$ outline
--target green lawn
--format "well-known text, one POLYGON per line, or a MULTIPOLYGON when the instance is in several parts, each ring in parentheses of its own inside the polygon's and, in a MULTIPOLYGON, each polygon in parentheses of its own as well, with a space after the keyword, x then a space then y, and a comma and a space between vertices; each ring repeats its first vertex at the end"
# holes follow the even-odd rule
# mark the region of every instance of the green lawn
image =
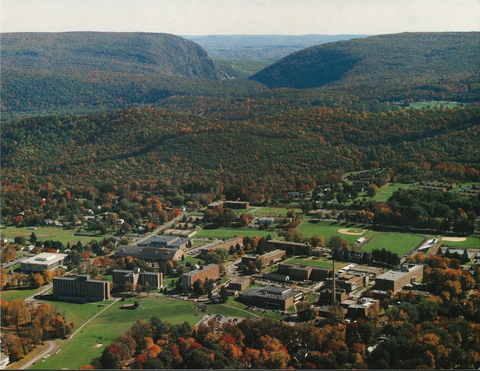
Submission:
MULTIPOLYGON (((427 101, 423 102, 416 102, 410 103, 410 107, 416 109, 428 108, 435 109, 439 109, 443 103, 445 108, 457 108, 458 104, 462 104, 460 102, 450 101, 451 102, 445 101, 427 101)), ((469 104, 464 104, 467 105, 469 104)))
POLYGON ((303 213, 301 209, 297 207, 289 207, 283 208, 273 207, 263 207, 251 213, 251 215, 259 217, 286 217, 287 213, 290 210, 294 210, 295 214, 299 214, 303 213))
POLYGON ((442 239, 441 241, 440 241, 442 245, 446 246, 464 248, 468 248, 466 247, 473 248, 480 248, 480 237, 478 236, 468 236, 465 241, 446 241, 442 239))
POLYGON ((13 226, 2 228, 2 237, 9 239, 13 239, 17 236, 24 236, 26 240, 26 244, 29 245, 29 238, 33 231, 39 241, 53 240, 62 242, 66 246, 69 241, 71 245, 80 241, 83 245, 89 242, 93 239, 98 241, 102 240, 105 236, 96 234, 91 236, 74 236, 73 234, 78 231, 78 228, 65 230, 60 227, 36 227, 36 230, 31 230, 27 227, 18 228, 13 226))
POLYGON ((404 255, 413 249, 416 245, 422 241, 422 237, 417 235, 408 234, 400 233, 390 233, 386 234, 383 234, 376 237, 369 243, 363 247, 363 251, 369 252, 369 253, 375 249, 379 249, 380 250, 384 248, 387 250, 400 255, 404 255))
POLYGON ((252 229, 228 228, 220 228, 216 229, 204 229, 197 234, 194 238, 232 238, 236 236, 257 237, 265 237, 270 234, 273 237, 275 237, 275 233, 271 231, 263 231, 252 229))
MULTIPOLYGON (((232 314, 235 316, 246 318, 252 318, 256 316, 262 318, 269 318, 277 320, 285 320, 286 316, 276 312, 268 311, 266 314, 261 311, 251 311, 253 312, 247 311, 248 312, 240 311, 234 311, 238 314, 232 314)), ((244 308, 248 306, 247 304, 241 302, 238 298, 238 296, 234 296, 229 298, 229 299, 222 307, 229 306, 234 307, 242 310, 246 310, 244 308)), ((208 306, 206 311, 209 311, 213 306, 208 306)), ((254 286, 249 286, 252 287, 254 286)))
POLYGON ((386 185, 380 188, 379 188, 377 193, 372 199, 372 200, 380 202, 384 202, 388 200, 393 194, 395 192, 400 189, 406 188, 410 184, 391 183, 387 183, 386 185))
POLYGON ((305 237, 309 237, 315 235, 322 237, 323 236, 327 242, 332 236, 337 235, 346 240, 351 244, 361 237, 360 235, 349 235, 338 232, 340 229, 357 230, 360 225, 352 225, 352 223, 344 223, 325 221, 320 221, 316 222, 311 220, 304 220, 297 228, 301 234, 305 237))
POLYGON ((10 290, 5 290, 1 291, 1 298, 9 302, 13 300, 19 299, 23 299, 24 300, 28 297, 35 294, 45 288, 43 287, 38 287, 40 288, 32 289, 10 290))
MULTIPOLYGON (((90 363, 94 359, 100 357, 105 347, 109 345, 114 338, 120 334, 126 332, 139 318, 145 322, 155 316, 163 320, 167 320, 172 323, 182 323, 186 321, 191 325, 195 325, 204 315, 194 309, 195 303, 157 296, 151 296, 147 298, 128 300, 124 302, 117 302, 91 322, 70 341, 64 344, 59 353, 51 356, 44 362, 37 363, 30 369, 60 369, 64 368, 75 369, 90 363), (132 302, 138 299, 140 306, 137 310, 126 311, 118 309, 124 304, 132 302), (101 342, 102 346, 98 347, 93 347, 101 342)), ((98 303, 92 304, 80 304, 58 303, 59 310, 65 309, 68 323, 72 312, 78 311, 78 316, 83 318, 91 316, 104 308, 98 307, 98 303)), ((254 317, 247 313, 222 305, 207 305, 207 313, 226 315, 237 317, 254 317)), ((226 305, 231 305, 234 300, 229 300, 226 305)))

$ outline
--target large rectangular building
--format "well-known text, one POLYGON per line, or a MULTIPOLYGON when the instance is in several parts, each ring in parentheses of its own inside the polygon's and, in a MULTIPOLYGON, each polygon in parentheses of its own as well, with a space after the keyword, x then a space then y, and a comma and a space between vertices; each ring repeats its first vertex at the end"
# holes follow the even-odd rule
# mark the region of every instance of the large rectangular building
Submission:
POLYGON ((176 249, 180 249, 184 250, 192 246, 192 240, 188 238, 181 238, 177 236, 155 236, 147 239, 139 243, 138 242, 138 246, 147 247, 163 248, 176 249))
POLYGON ((218 241, 213 243, 207 244, 206 245, 199 248, 202 257, 206 256, 209 251, 223 248, 224 249, 230 250, 231 247, 236 248, 237 245, 242 246, 243 244, 243 237, 237 237, 224 241, 218 241))
POLYGON ((269 286, 267 287, 254 287, 240 294, 240 299, 252 305, 272 309, 278 309, 285 310, 290 307, 295 303, 301 300, 303 296, 302 292, 293 290, 291 288, 287 288, 274 286, 269 286))
POLYGON ((151 289, 159 290, 163 285, 162 273, 152 272, 141 272, 139 268, 133 270, 113 270, 113 283, 120 287, 124 287, 128 281, 132 286, 132 290, 135 290, 138 284, 145 286, 147 282, 151 289))
POLYGON ((67 254, 47 253, 42 253, 21 262, 20 266, 20 270, 24 272, 42 272, 46 270, 55 270, 58 266, 63 266, 68 255, 67 254))
POLYGON ((417 282, 423 279, 423 265, 409 264, 401 268, 396 268, 389 271, 379 276, 375 280, 375 289, 377 290, 386 291, 390 290, 394 292, 400 291, 404 286, 413 282, 417 282))
POLYGON ((80 275, 76 277, 53 277, 53 295, 59 300, 80 302, 97 301, 101 301, 110 299, 110 282, 106 280, 102 280, 90 279, 90 275, 80 275))
POLYGON ((214 264, 210 264, 195 270, 182 274, 182 287, 184 292, 188 291, 189 286, 191 286, 198 280, 205 281, 206 278, 216 280, 220 277, 220 269, 219 265, 214 264))
POLYGON ((325 268, 317 267, 295 264, 283 263, 278 264, 278 272, 284 275, 288 275, 290 279, 299 281, 301 280, 324 281, 328 278, 332 276, 333 268, 325 268))

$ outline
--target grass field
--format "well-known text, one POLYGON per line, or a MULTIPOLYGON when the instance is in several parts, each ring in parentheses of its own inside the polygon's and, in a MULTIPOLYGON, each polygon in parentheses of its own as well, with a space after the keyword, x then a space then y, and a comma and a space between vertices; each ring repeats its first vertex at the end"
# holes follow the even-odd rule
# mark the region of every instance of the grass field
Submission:
POLYGON ((259 217, 266 217, 270 216, 275 217, 284 217, 286 216, 288 211, 293 209, 296 214, 301 214, 302 212, 301 208, 293 207, 293 206, 289 208, 267 207, 262 207, 255 211, 251 213, 251 215, 259 217))
POLYGON ((380 202, 384 202, 388 200, 393 194, 395 192, 400 189, 406 188, 410 184, 391 183, 387 183, 386 185, 380 188, 379 188, 377 193, 372 199, 372 200, 380 202))
POLYGON ((72 230, 74 229, 65 230, 59 227, 36 227, 36 230, 31 230, 26 227, 19 228, 10 226, 1 229, 2 237, 11 240, 18 236, 22 236, 25 237, 27 246, 29 243, 29 238, 33 231, 39 241, 53 240, 62 242, 66 246, 69 241, 71 245, 80 241, 83 245, 89 242, 93 239, 98 241, 102 240, 105 236, 96 234, 91 236, 76 236, 72 235, 79 229, 72 230))
POLYGON ((464 248, 480 248, 480 237, 478 236, 468 236, 465 241, 446 241, 442 239, 441 241, 440 241, 442 245, 446 246, 464 248))
MULTIPOLYGON (((51 356, 44 362, 40 362, 29 369, 60 369, 65 368, 76 369, 89 363, 94 359, 100 357, 105 347, 109 345, 112 340, 121 333, 125 333, 139 318, 145 322, 155 316, 163 320, 167 320, 172 323, 182 323, 186 321, 191 325, 196 324, 204 315, 194 309, 195 303, 156 296, 141 299, 131 299, 139 301, 140 307, 133 311, 125 311, 118 309, 126 302, 117 302, 91 322, 70 341, 64 344, 59 353, 51 356), (103 344, 99 347, 93 347, 98 344, 103 344)), ((89 318, 95 313, 103 309, 96 304, 68 304, 72 306, 80 306, 77 311, 75 307, 66 306, 67 303, 58 303, 60 311, 65 307, 67 321, 70 322, 69 316, 72 316, 71 312, 78 312, 77 317, 89 318)), ((249 317, 248 313, 222 305, 209 305, 206 313, 211 313, 241 317, 249 317)), ((226 304, 230 305, 231 299, 226 304)))
POLYGON ((400 255, 404 255, 413 249, 416 245, 422 241, 422 237, 417 235, 398 233, 389 233, 387 234, 382 234, 377 236, 373 240, 363 247, 363 251, 367 252, 369 253, 375 249, 379 249, 380 250, 384 248, 389 251, 400 255))
POLYGON ((228 228, 219 228, 217 229, 204 229, 197 234, 194 238, 232 238, 236 236, 257 237, 265 237, 270 234, 274 238, 276 234, 271 231, 263 231, 252 229, 228 228))
POLYGON ((337 235, 346 240, 351 244, 357 240, 361 236, 357 235, 349 235, 338 232, 339 229, 362 229, 363 225, 352 225, 352 223, 344 223, 324 221, 312 222, 313 221, 304 220, 297 228, 301 234, 305 237, 307 237, 315 235, 319 236, 323 236, 327 242, 332 236, 337 235))
POLYGON ((442 101, 427 101, 423 102, 416 102, 410 103, 410 108, 419 109, 425 108, 438 109, 440 108, 442 104, 443 104, 445 108, 457 108, 460 103, 461 105, 461 103, 453 101, 454 102, 442 101))
POLYGON ((32 289, 10 290, 1 291, 1 298, 9 302, 13 300, 19 299, 23 299, 24 300, 28 297, 33 295, 45 288, 43 287, 38 287, 40 288, 32 289))

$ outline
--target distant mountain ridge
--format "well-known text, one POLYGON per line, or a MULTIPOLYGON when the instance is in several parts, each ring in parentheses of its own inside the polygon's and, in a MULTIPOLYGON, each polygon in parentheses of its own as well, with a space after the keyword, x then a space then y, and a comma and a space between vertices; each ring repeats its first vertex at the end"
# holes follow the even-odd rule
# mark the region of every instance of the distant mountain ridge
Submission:
POLYGON ((219 78, 214 63, 208 56, 204 49, 197 44, 183 38, 170 34, 136 33, 71 32, 64 33, 2 33, 2 67, 8 70, 13 69, 34 69, 38 71, 75 70, 86 68, 97 71, 128 73, 134 72, 143 73, 147 70, 172 76, 193 77, 212 79, 219 78))
POLYGON ((291 54, 254 75, 250 79, 264 84, 270 88, 294 88, 298 89, 315 88, 331 84, 341 85, 358 84, 371 84, 376 85, 397 80, 399 84, 417 83, 447 79, 464 78, 468 76, 477 76, 480 72, 480 32, 469 33, 409 33, 375 36, 332 43, 316 46, 291 54))

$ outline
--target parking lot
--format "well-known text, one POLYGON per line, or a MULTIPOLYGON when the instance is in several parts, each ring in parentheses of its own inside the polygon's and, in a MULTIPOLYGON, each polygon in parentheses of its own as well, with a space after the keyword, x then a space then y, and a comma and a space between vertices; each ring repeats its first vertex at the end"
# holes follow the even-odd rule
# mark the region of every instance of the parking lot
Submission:
POLYGON ((219 315, 208 314, 203 316, 203 318, 195 325, 198 326, 202 321, 205 325, 212 319, 216 321, 218 326, 220 326, 225 323, 237 324, 243 320, 245 319, 240 317, 235 317, 220 315, 219 315))

